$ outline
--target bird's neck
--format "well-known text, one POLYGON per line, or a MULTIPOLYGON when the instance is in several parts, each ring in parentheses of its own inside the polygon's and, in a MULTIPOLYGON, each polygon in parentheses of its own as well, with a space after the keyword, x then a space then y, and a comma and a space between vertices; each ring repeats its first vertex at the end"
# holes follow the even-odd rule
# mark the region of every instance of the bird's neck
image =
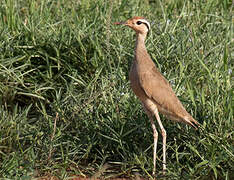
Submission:
POLYGON ((145 44, 145 39, 147 34, 141 34, 137 33, 137 37, 135 47, 135 53, 134 51, 135 60, 138 62, 143 60, 147 57, 149 56, 147 52, 147 50, 145 44))

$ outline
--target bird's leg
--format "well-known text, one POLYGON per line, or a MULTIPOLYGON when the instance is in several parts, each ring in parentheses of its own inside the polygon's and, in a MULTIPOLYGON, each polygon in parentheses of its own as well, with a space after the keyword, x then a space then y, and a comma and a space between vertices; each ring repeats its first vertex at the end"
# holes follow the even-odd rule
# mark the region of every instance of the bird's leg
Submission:
POLYGON ((153 158, 153 162, 154 166, 153 171, 153 175, 155 175, 156 169, 156 155, 157 147, 158 137, 158 133, 156 129, 156 127, 153 120, 153 116, 151 112, 147 110, 147 108, 143 105, 145 111, 147 115, 150 120, 153 131, 154 143, 153 158))
POLYGON ((159 116, 158 110, 159 109, 155 108, 154 113, 155 115, 161 130, 162 135, 163 139, 163 170, 164 172, 162 173, 165 173, 166 169, 166 132, 163 126, 159 116))

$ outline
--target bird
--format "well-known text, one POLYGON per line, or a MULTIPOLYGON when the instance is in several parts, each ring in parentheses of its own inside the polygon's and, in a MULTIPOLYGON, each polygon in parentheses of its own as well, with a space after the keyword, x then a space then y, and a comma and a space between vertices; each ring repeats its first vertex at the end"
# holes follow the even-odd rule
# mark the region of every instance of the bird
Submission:
POLYGON ((151 58, 147 51, 145 44, 145 40, 150 29, 150 23, 143 17, 139 16, 135 16, 123 22, 115 22, 114 25, 122 25, 132 28, 136 33, 136 39, 134 52, 134 56, 133 60, 129 74, 130 86, 134 93, 140 100, 142 104, 143 108, 147 115, 151 123, 152 128, 153 132, 154 141, 153 152, 153 165, 154 165, 152 174, 155 175, 156 169, 156 157, 158 138, 158 133, 154 121, 154 116, 155 116, 160 128, 162 137, 163 145, 163 174, 165 174, 166 168, 166 142, 167 134, 165 129, 160 119, 159 112, 175 122, 182 122, 191 126, 198 130, 200 125, 185 109, 180 101, 175 94, 171 86, 164 76, 160 72, 151 58))

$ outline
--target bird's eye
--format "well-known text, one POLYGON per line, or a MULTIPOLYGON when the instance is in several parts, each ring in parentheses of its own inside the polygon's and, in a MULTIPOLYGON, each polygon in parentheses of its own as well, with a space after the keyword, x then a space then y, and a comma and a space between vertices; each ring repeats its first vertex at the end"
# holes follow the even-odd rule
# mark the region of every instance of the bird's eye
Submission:
POLYGON ((137 21, 137 25, 139 25, 143 23, 141 21, 137 21))

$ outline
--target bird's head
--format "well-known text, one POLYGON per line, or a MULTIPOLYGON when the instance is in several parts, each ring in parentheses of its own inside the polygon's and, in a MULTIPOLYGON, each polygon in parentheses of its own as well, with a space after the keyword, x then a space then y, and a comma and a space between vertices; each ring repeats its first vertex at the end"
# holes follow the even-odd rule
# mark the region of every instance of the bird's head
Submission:
POLYGON ((147 34, 150 29, 150 23, 143 17, 136 16, 136 17, 131 18, 124 22, 116 22, 113 24, 120 25, 125 25, 131 28, 137 32, 135 33, 143 34, 147 34))

